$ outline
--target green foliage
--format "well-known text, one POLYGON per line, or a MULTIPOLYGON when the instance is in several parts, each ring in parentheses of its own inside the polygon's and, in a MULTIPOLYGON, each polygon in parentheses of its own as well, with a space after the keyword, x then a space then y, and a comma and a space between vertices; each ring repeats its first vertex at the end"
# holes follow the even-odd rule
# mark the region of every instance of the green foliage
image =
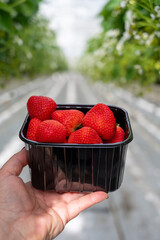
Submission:
POLYGON ((109 81, 114 81, 115 83, 126 84, 136 82, 143 86, 157 82, 159 82, 160 76, 160 1, 142 0, 126 0, 124 1, 110 0, 103 9, 99 15, 103 16, 102 23, 103 31, 97 38, 91 39, 88 43, 87 48, 80 62, 80 69, 96 80, 109 81), (121 18, 121 23, 117 23, 119 18, 121 18), (115 12, 118 9, 117 15, 115 17, 115 12))
POLYGON ((56 37, 54 31, 50 29, 47 20, 37 15, 39 4, 41 0, 12 0, 6 1, 4 0, 0 2, 0 78, 1 82, 13 77, 32 76, 39 74, 47 74, 58 70, 62 70, 67 68, 66 62, 62 52, 56 43, 56 37))
POLYGON ((35 1, 29 0, 12 0, 4 1, 0 2, 0 31, 8 32, 10 34, 15 32, 17 28, 17 24, 21 24, 21 26, 25 26, 25 25, 29 24, 29 23, 33 16, 37 13, 39 4, 41 0, 33 0, 35 1))
POLYGON ((119 29, 119 30, 121 34, 119 35, 120 37, 122 33, 123 34, 125 27, 125 18, 126 8, 121 9, 120 6, 120 4, 121 0, 115 0, 111 1, 108 1, 106 5, 103 8, 99 15, 99 16, 103 17, 101 18, 103 19, 101 24, 105 32, 111 29, 119 29))

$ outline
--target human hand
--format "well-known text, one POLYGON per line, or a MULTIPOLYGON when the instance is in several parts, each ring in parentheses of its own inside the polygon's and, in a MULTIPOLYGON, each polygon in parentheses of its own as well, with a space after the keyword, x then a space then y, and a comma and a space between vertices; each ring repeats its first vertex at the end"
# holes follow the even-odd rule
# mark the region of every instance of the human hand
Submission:
POLYGON ((62 231, 67 223, 78 215, 82 211, 106 199, 108 196, 105 192, 83 193, 69 193, 59 194, 52 191, 47 191, 43 192, 32 187, 31 183, 24 183, 22 179, 19 176, 24 166, 27 166, 27 159, 26 150, 22 149, 21 151, 9 159, 0 170, 0 239, 17 240, 21 239, 32 240, 53 239, 62 231))

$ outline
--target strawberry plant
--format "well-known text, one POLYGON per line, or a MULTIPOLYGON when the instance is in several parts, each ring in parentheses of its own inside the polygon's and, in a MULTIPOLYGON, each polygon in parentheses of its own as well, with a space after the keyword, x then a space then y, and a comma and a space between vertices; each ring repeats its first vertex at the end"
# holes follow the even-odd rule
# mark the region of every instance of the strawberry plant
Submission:
POLYGON ((102 20, 102 25, 103 29, 99 36, 89 40, 86 50, 80 61, 80 69, 85 73, 95 80, 110 81, 120 84, 129 84, 138 83, 138 85, 143 87, 160 81, 160 0, 154 0, 152 1, 148 0, 109 0, 100 13, 102 20))
POLYGON ((4 0, 0 2, 0 85, 5 84, 8 79, 17 78, 21 78, 25 76, 29 77, 33 77, 39 74, 49 74, 55 71, 60 70, 66 69, 67 65, 63 54, 61 50, 56 43, 56 36, 53 30, 49 28, 47 20, 37 15, 39 4, 42 0, 34 0, 36 1, 28 0, 8 0, 6 1, 4 0))

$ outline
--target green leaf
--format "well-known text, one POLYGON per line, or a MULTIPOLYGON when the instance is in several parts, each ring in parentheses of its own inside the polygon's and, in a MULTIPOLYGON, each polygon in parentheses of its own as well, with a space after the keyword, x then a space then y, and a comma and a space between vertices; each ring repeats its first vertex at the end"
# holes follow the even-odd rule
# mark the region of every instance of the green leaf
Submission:
POLYGON ((26 0, 17 0, 17 1, 9 5, 12 7, 13 7, 13 8, 18 6, 19 5, 24 4, 22 3, 26 2, 26 0))
POLYGON ((152 9, 149 8, 151 7, 148 7, 142 3, 138 3, 139 6, 143 8, 147 11, 151 13, 152 13, 152 9))
POLYGON ((141 4, 144 5, 149 8, 151 7, 151 3, 150 0, 137 0, 137 4, 141 4))
POLYGON ((9 4, 1 3, 0 1, 0 10, 2 10, 9 13, 9 14, 13 14, 13 8, 8 5, 9 4))
POLYGON ((148 27, 146 28, 151 27, 155 29, 156 29, 156 26, 153 25, 146 22, 140 21, 138 22, 137 23, 137 27, 141 28, 142 27, 148 27))
POLYGON ((7 12, 0 11, 0 31, 11 32, 12 30, 12 19, 9 13, 7 12))
POLYGON ((116 7, 120 6, 120 4, 121 0, 111 0, 107 2, 107 3, 103 8, 99 14, 101 16, 106 16, 109 14, 107 13, 112 13, 113 9, 114 11, 116 7))
POLYGON ((153 4, 159 6, 160 4, 160 0, 154 0, 153 2, 155 3, 153 4))

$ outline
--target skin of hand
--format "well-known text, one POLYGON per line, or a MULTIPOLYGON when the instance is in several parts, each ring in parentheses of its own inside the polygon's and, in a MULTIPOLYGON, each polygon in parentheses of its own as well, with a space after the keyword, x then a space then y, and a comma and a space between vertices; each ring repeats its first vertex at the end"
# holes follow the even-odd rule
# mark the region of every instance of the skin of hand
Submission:
POLYGON ((22 149, 21 151, 11 157, 3 166, 0 170, 0 239, 17 240, 40 240, 45 239, 47 240, 55 238, 64 228, 69 221, 77 216, 82 211, 108 198, 107 193, 101 191, 92 193, 67 193, 59 194, 52 191, 47 191, 43 192, 32 187, 31 183, 24 183, 22 179, 19 176, 22 170, 27 164, 27 157, 26 150, 22 149))

